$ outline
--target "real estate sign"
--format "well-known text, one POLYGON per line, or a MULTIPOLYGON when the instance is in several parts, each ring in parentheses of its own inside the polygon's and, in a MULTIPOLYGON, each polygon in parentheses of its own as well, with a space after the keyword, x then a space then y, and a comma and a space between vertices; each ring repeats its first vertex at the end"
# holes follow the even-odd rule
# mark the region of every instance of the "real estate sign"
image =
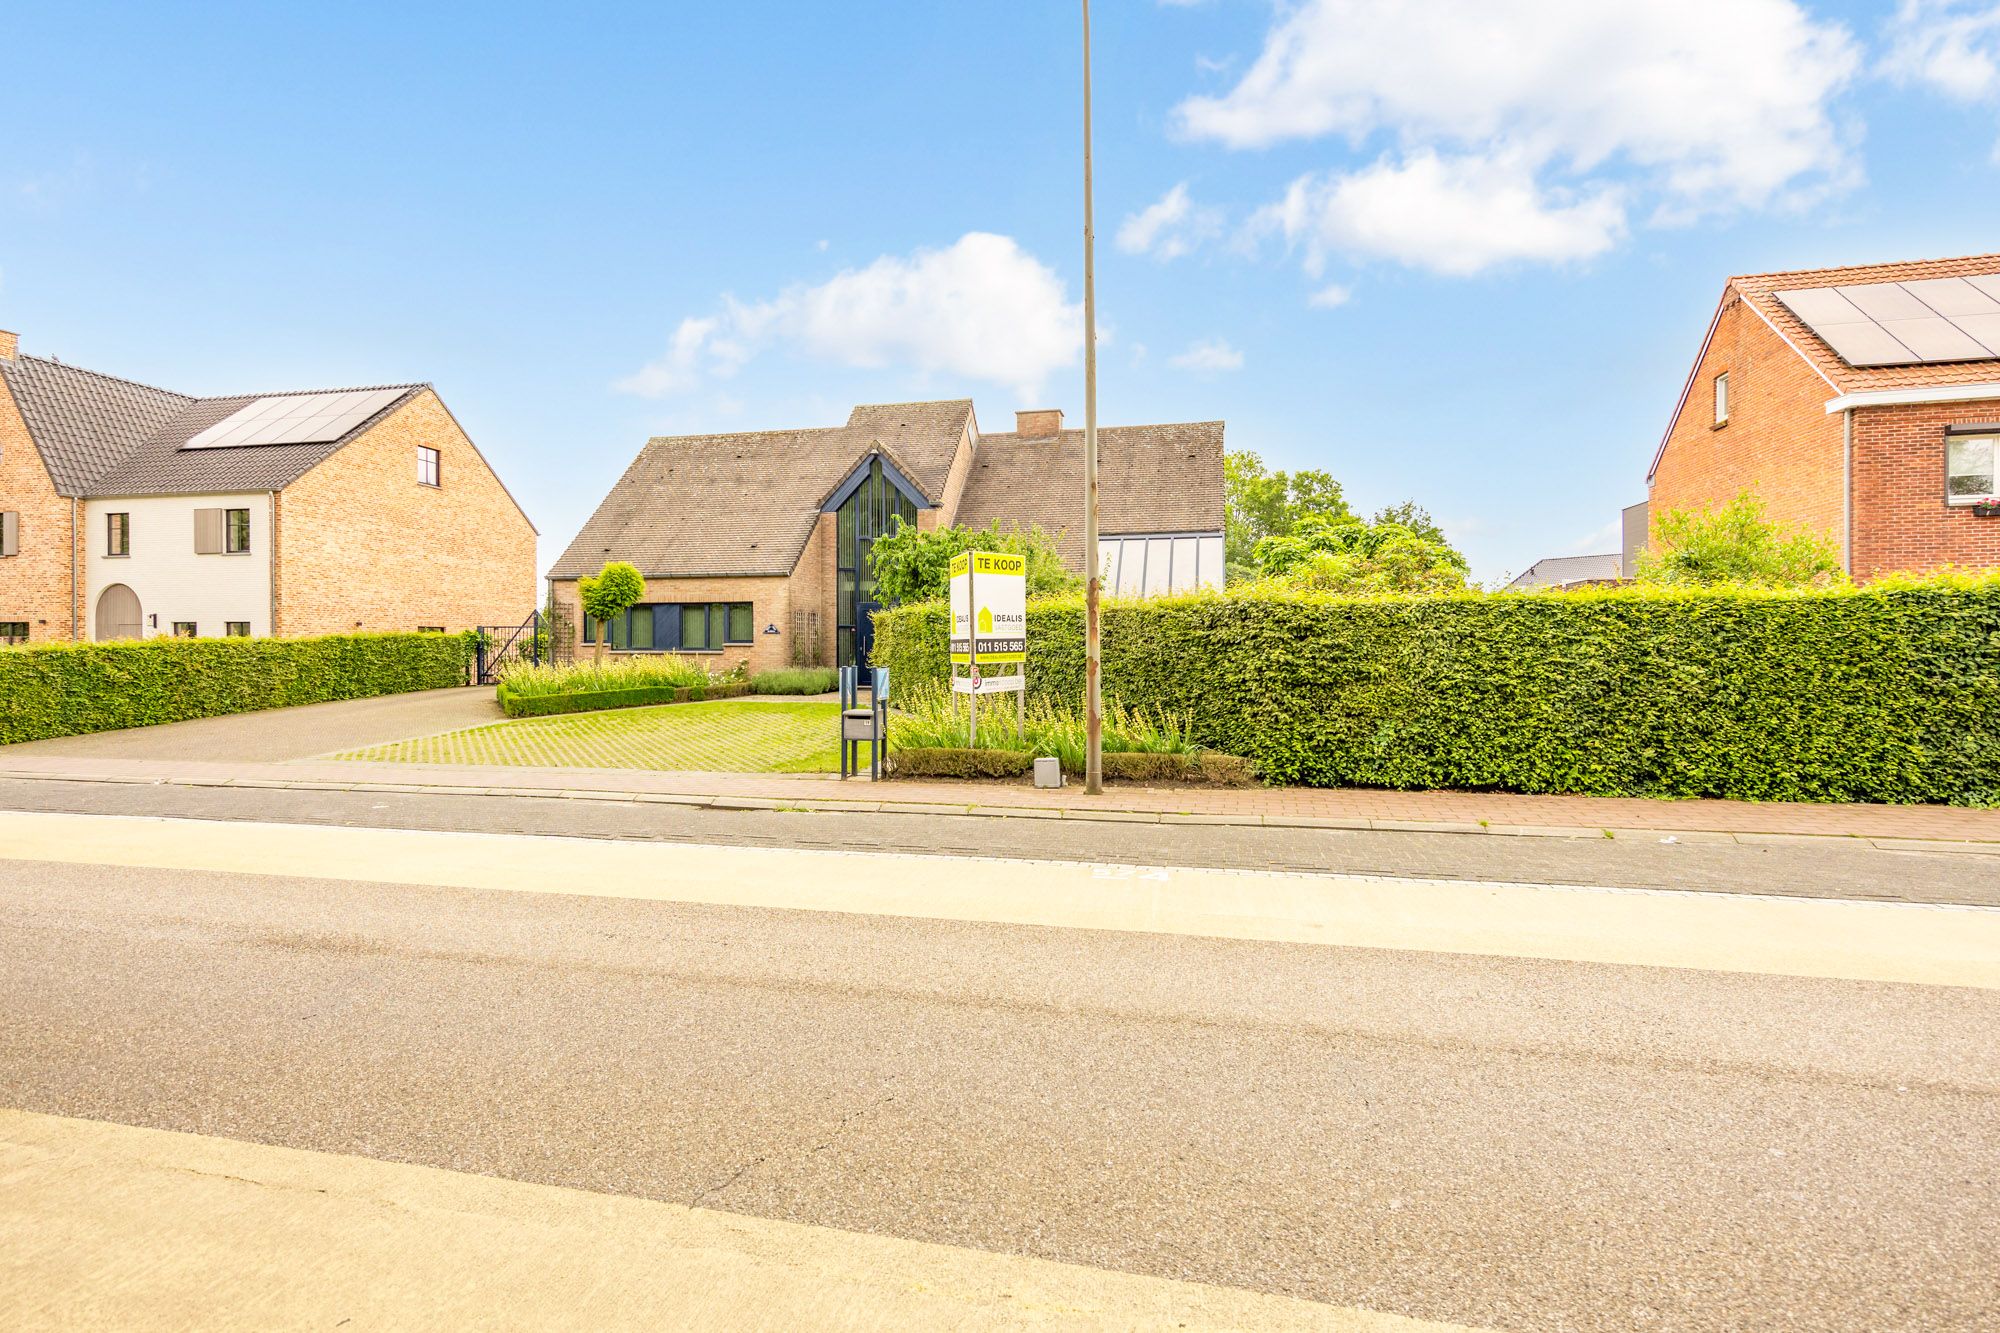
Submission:
POLYGON ((950 661, 961 666, 976 662, 980 666, 1025 661, 1025 556, 971 550, 952 557, 949 582, 952 617, 950 661))

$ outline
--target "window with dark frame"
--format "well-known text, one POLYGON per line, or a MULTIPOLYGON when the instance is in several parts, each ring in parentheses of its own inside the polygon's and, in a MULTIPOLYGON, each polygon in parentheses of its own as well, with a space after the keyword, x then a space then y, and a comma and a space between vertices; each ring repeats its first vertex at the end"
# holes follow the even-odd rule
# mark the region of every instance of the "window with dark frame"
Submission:
POLYGON ((445 632, 444 626, 418 626, 416 632, 423 633, 432 633, 441 634, 445 632))
POLYGON ((250 512, 247 508, 239 509, 229 509, 225 511, 225 552, 231 554, 249 553, 250 549, 250 512))
POLYGON ((106 556, 111 557, 128 557, 130 553, 130 513, 107 513, 107 539, 106 556))
MULTIPOLYGON (((638 605, 608 622, 606 643, 610 650, 621 652, 676 652, 699 653, 719 652, 725 647, 753 643, 754 603, 719 603, 650 603, 638 605)), ((597 643, 597 625, 586 618, 582 642, 589 644, 597 643)))
POLYGON ((196 622, 172 622, 172 633, 174 637, 182 637, 191 638, 199 636, 196 622))
POLYGON ((438 449, 424 446, 417 446, 417 473, 420 484, 438 488, 441 484, 440 454, 438 449))
POLYGON ((1947 435, 1947 504, 1960 506, 1969 505, 2000 494, 2000 476, 1996 476, 1996 454, 2000 454, 2000 432, 1984 433, 1962 433, 1947 435))
POLYGON ((27 621, 0 621, 0 644, 18 643, 27 641, 29 634, 29 626, 27 621))
POLYGON ((917 512, 915 503, 888 476, 879 457, 871 459, 869 470, 854 493, 841 503, 836 518, 837 571, 836 634, 837 665, 856 665, 856 637, 862 606, 876 602, 876 578, 871 564, 874 539, 887 533, 897 521, 914 526, 917 512))
POLYGON ((225 621, 225 637, 242 637, 246 638, 250 636, 250 626, 248 621, 225 621))

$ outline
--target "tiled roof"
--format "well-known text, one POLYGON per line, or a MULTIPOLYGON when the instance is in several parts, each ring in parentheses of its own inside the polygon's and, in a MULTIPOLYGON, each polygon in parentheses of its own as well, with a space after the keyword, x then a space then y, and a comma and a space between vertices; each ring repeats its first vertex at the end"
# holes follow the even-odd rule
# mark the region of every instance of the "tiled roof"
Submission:
POLYGON ((1511 589, 1525 589, 1566 586, 1586 582, 1602 582, 1618 580, 1622 577, 1622 556, 1617 553, 1542 558, 1507 585, 1511 589))
MULTIPOLYGON (((428 386, 419 384, 377 387, 404 389, 402 395, 337 441, 311 444, 181 451, 180 446, 197 433, 263 397, 292 396, 287 393, 198 398, 131 382, 45 358, 0 359, 0 375, 12 392, 59 493, 76 497, 279 490, 428 386)), ((300 390, 293 393, 336 392, 340 390, 300 390)))
POLYGON ((353 391, 332 389, 198 399, 155 431, 136 442, 119 463, 92 483, 87 493, 98 496, 207 493, 280 490, 427 388, 425 384, 358 386, 363 389, 401 389, 400 395, 334 441, 270 446, 251 446, 181 450, 181 446, 195 435, 261 398, 353 391))
POLYGON ((112 469, 127 455, 136 442, 156 432, 196 401, 188 396, 82 369, 51 359, 23 356, 13 359, 0 358, 0 374, 14 398, 59 494, 81 497, 95 479, 112 469))
POLYGON ((1737 276, 1728 285, 1794 345, 1814 368, 1839 392, 1956 385, 2000 379, 2000 360, 1858 368, 1848 364, 1776 298, 1775 292, 1805 288, 2000 274, 2000 253, 1953 258, 1737 276))
MULTIPOLYGON (((1099 428, 1099 533, 1219 532, 1224 528, 1223 421, 1099 428)), ((1071 430, 1039 438, 982 434, 956 519, 963 526, 983 527, 996 520, 1006 525, 1038 525, 1056 537, 1065 562, 1080 570, 1083 565, 1083 431, 1071 430)))
POLYGON ((855 437, 884 444, 908 476, 934 504, 942 498, 946 479, 973 408, 971 399, 932 402, 857 406, 850 415, 848 429, 855 437))

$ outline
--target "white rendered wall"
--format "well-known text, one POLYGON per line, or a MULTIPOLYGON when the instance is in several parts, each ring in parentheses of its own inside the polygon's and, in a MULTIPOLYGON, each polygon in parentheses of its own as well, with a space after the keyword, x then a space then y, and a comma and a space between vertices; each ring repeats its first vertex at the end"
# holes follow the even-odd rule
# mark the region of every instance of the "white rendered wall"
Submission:
POLYGON ((139 596, 143 633, 166 635, 176 621, 193 621, 202 637, 222 637, 228 621, 248 621, 253 637, 270 632, 271 584, 271 497, 266 493, 207 496, 161 496, 87 500, 84 505, 86 589, 83 638, 96 638, 98 598, 107 586, 123 583, 139 596), (247 554, 195 554, 194 511, 209 508, 249 510, 251 548, 247 554), (121 512, 130 514, 129 557, 107 556, 107 515, 121 512))

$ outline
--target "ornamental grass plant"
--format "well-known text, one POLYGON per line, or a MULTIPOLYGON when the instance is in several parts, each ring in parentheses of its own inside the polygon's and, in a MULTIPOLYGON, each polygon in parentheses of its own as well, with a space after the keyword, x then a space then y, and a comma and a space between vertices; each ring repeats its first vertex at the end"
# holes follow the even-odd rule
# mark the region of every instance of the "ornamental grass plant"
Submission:
POLYGON ((697 660, 668 653, 637 658, 624 658, 601 663, 582 662, 566 666, 522 664, 507 669, 503 682, 504 690, 519 698, 643 689, 706 686, 712 681, 707 667, 697 660))

